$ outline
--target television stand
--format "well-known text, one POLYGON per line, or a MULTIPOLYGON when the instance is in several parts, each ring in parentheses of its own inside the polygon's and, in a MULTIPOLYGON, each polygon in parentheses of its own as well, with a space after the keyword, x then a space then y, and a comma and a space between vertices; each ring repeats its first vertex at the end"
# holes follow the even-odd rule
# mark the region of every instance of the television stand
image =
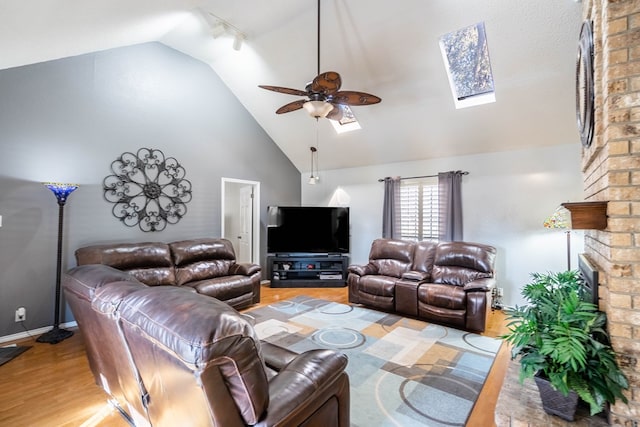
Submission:
POLYGON ((346 286, 347 269, 349 260, 348 256, 337 254, 279 254, 267 256, 267 272, 271 288, 308 287, 320 288, 337 287, 342 287, 346 286))

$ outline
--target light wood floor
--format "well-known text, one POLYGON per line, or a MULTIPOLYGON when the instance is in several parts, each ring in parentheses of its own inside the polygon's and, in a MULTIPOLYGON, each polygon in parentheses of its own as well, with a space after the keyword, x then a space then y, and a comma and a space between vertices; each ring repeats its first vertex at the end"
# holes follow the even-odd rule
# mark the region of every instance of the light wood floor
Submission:
MULTIPOLYGON (((128 425, 115 410, 106 403, 106 395, 95 383, 87 362, 81 334, 76 331, 73 337, 55 345, 38 343, 33 339, 21 340, 18 345, 29 345, 33 347, 15 359, 0 367, 0 426, 27 427, 74 426, 127 427, 128 425)), ((508 349, 503 344, 467 425, 472 426, 493 426, 496 401, 505 375, 509 357, 508 349)), ((332 288, 328 289, 310 288, 301 289, 289 288, 273 289, 263 285, 260 305, 266 305, 298 295, 306 295, 347 304, 347 288, 332 288)), ((496 337, 506 332, 504 316, 500 311, 490 313, 486 335, 496 337)))

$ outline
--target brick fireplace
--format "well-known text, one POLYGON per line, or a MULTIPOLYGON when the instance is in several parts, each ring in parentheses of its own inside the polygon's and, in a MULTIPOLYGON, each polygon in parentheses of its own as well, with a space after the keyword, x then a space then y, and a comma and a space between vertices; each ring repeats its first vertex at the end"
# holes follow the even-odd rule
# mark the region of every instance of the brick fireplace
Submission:
POLYGON ((585 251, 600 272, 600 309, 607 313, 609 330, 614 348, 619 355, 619 361, 630 381, 629 406, 619 403, 611 408, 611 425, 637 427, 640 419, 640 367, 637 362, 640 355, 640 0, 584 0, 583 16, 593 21, 595 54, 595 130, 593 144, 582 152, 582 165, 586 201, 608 201, 608 226, 604 231, 585 231, 585 251))

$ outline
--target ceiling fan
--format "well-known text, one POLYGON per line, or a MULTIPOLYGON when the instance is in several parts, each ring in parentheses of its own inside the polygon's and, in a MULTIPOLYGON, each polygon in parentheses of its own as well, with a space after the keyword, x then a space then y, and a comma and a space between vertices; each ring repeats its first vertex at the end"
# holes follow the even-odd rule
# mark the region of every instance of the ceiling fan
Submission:
POLYGON ((381 98, 368 93, 356 91, 340 91, 342 80, 340 74, 334 71, 320 72, 320 0, 317 0, 317 71, 318 75, 311 82, 306 85, 304 90, 275 86, 259 85, 260 88, 290 95, 305 96, 306 98, 288 103, 276 110, 276 114, 288 113, 303 108, 313 117, 317 118, 324 117, 333 120, 340 120, 343 116, 343 106, 354 106, 371 105, 381 102, 381 98))

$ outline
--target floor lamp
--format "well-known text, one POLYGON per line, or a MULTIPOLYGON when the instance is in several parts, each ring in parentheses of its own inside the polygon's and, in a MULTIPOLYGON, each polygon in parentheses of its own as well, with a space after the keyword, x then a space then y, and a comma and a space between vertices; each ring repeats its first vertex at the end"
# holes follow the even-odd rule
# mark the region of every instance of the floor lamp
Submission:
POLYGON ((55 300, 55 316, 53 329, 45 333, 37 338, 36 342, 55 344, 72 336, 74 332, 59 328, 60 316, 60 294, 62 259, 63 218, 64 210, 64 206, 70 193, 71 193, 79 187, 74 184, 45 183, 43 184, 53 192, 57 200, 59 207, 58 237, 57 252, 57 266, 56 277, 55 300))
POLYGON ((570 231, 572 227, 571 218, 571 212, 567 208, 560 206, 555 210, 553 214, 546 219, 543 224, 545 228, 554 229, 561 229, 565 230, 567 242, 567 271, 571 271, 571 260, 570 237, 570 231))

